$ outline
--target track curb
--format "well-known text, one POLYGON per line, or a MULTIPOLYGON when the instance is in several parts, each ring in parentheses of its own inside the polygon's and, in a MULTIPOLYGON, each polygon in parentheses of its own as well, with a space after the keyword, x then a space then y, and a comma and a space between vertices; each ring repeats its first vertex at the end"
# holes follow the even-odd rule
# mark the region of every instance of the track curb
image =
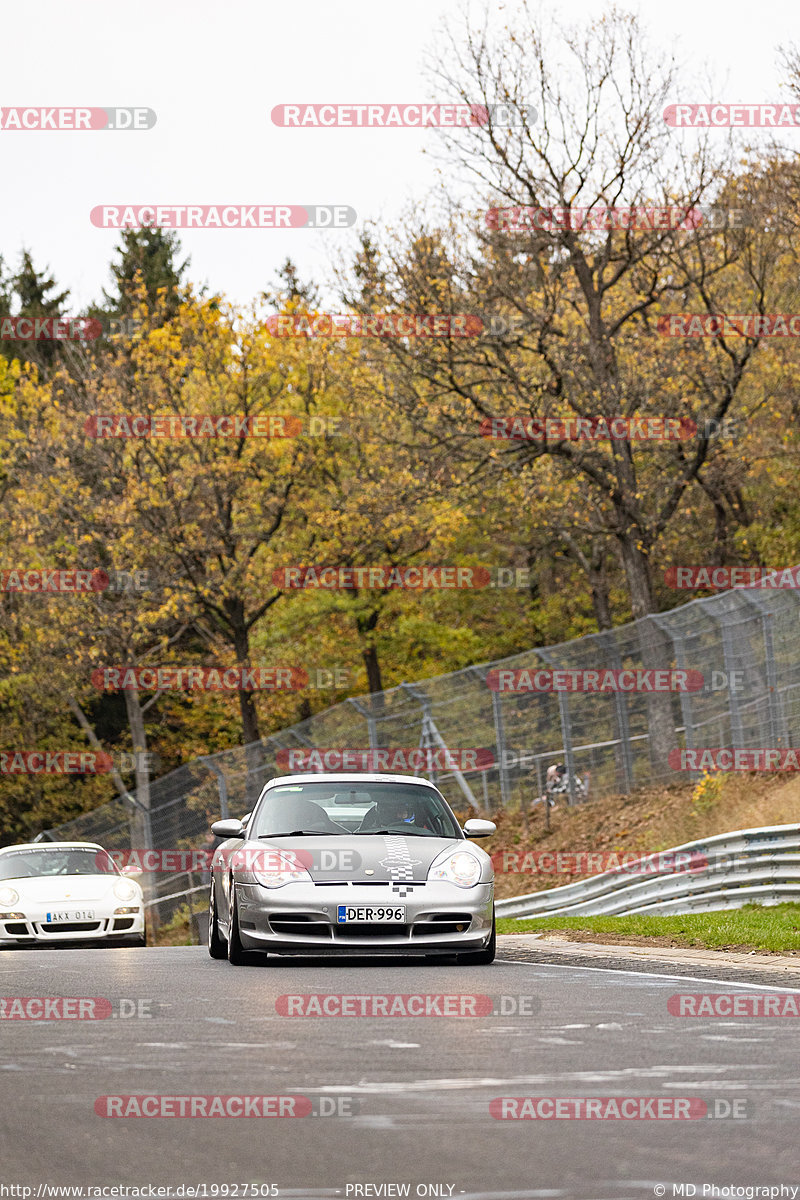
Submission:
POLYGON ((532 934, 498 934, 498 950, 500 954, 513 953, 515 947, 528 952, 536 950, 584 959, 614 959, 631 967, 645 967, 649 963, 671 964, 686 968, 740 969, 744 971, 772 972, 794 983, 800 983, 800 957, 789 957, 772 954, 747 953, 719 950, 652 947, 639 944, 606 943, 591 941, 576 941, 548 932, 532 934))

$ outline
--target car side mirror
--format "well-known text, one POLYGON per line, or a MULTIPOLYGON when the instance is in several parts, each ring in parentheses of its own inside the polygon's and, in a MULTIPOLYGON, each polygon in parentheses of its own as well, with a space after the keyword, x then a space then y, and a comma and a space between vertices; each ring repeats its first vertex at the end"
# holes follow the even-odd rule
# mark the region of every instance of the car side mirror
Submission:
POLYGON ((245 831, 244 826, 240 820, 236 819, 227 819, 225 820, 220 820, 212 824, 211 828, 211 832, 217 837, 225 839, 243 839, 245 835, 245 831))
POLYGON ((142 876, 143 872, 141 868, 135 865, 126 865, 121 868, 121 874, 126 877, 130 878, 134 878, 142 876))
POLYGON ((464 832, 468 838, 476 838, 487 837, 496 832, 497 827, 493 822, 480 819, 471 819, 467 821, 463 827, 464 832))

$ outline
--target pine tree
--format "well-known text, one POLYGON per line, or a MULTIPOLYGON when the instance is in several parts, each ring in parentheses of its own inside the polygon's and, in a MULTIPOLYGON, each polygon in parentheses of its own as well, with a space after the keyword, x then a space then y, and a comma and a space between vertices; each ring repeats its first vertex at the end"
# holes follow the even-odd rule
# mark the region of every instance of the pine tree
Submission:
POLYGON ((296 264, 288 257, 277 273, 277 286, 267 290, 262 294, 264 299, 282 310, 288 305, 295 306, 299 303, 302 308, 312 310, 318 307, 320 300, 319 293, 314 283, 305 283, 301 280, 296 264))
POLYGON ((159 290, 166 289, 166 317, 173 317, 179 306, 184 292, 183 277, 189 265, 189 258, 179 265, 178 261, 182 251, 177 233, 154 228, 123 230, 121 244, 117 249, 119 259, 110 265, 114 289, 110 292, 103 291, 105 315, 118 318, 130 315, 135 305, 134 296, 138 277, 144 285, 149 306, 156 308, 159 290))
MULTIPOLYGON (((13 275, 6 277, 3 264, 0 258, 0 318, 6 317, 38 319, 48 318, 57 319, 66 314, 65 306, 70 294, 69 289, 58 293, 56 279, 49 272, 49 267, 41 272, 36 270, 30 252, 22 250, 19 270, 13 275)), ((53 340, 21 340, 0 338, 0 354, 9 359, 34 362, 45 374, 53 364, 59 353, 61 343, 53 340)))

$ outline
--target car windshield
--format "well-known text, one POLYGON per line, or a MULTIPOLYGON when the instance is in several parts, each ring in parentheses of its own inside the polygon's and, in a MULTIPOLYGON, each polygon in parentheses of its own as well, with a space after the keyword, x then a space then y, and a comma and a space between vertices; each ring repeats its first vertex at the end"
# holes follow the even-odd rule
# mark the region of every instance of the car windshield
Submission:
POLYGON ((443 799, 428 786, 414 784, 322 781, 272 787, 262 798, 248 828, 248 838, 288 836, 299 831, 335 836, 376 833, 393 833, 417 836, 461 838, 462 834, 455 818, 443 799))
POLYGON ((90 875, 119 874, 112 859, 105 851, 93 848, 75 849, 54 848, 11 851, 0 855, 0 880, 31 878, 42 876, 90 875))

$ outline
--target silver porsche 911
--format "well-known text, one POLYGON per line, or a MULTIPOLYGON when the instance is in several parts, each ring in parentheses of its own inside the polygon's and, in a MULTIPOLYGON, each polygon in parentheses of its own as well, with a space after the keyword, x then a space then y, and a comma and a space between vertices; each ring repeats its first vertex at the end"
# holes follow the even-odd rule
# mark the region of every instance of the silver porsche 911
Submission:
POLYGON ((489 836, 496 829, 492 822, 474 819, 461 826, 439 790, 429 781, 411 776, 318 773, 275 778, 266 785, 247 821, 216 821, 211 832, 225 840, 214 853, 210 893, 209 952, 212 958, 227 958, 236 965, 263 961, 266 954, 457 956, 457 961, 474 964, 491 963, 495 957, 494 876, 490 856, 467 839, 489 836))

